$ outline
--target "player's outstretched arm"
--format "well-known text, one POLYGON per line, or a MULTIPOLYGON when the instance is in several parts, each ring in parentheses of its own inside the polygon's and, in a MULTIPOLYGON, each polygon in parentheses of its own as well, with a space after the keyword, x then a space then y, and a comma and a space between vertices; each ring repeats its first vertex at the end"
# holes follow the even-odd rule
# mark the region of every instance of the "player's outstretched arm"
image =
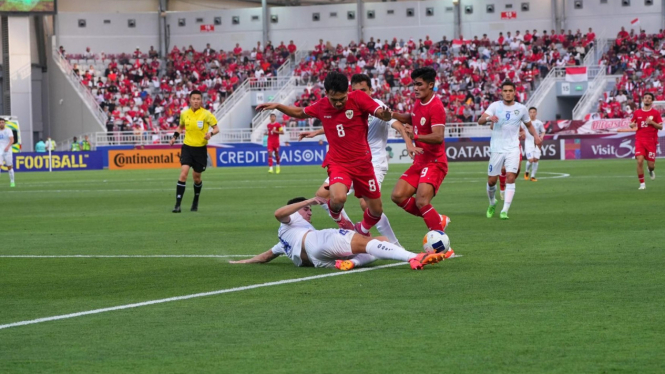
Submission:
POLYGON ((395 119, 403 124, 406 124, 411 125, 411 114, 409 113, 405 113, 391 112, 391 115, 392 119, 395 119))
POLYGON ((478 122, 479 125, 486 125, 489 121, 492 125, 500 120, 498 118, 494 115, 491 116, 487 113, 483 113, 479 119, 478 122))
POLYGON ((374 116, 386 122, 390 121, 392 118, 390 109, 386 107, 380 107, 375 111, 374 116))
POLYGON ((302 132, 299 134, 298 141, 300 141, 305 138, 313 138, 320 135, 324 135, 325 133, 323 129, 324 128, 314 131, 308 131, 302 132))
POLYGON ((277 103, 265 103, 263 104, 259 104, 256 108, 257 111, 273 110, 277 110, 291 117, 302 119, 311 118, 304 112, 303 108, 293 106, 289 106, 277 103))
POLYGON ((530 121, 525 123, 525 125, 530 134, 533 136, 535 145, 540 146, 542 145, 542 140, 539 136, 536 129, 535 128, 530 121))
POLYGON ((229 263, 234 264, 242 264, 261 263, 265 263, 269 262, 278 257, 279 257, 279 254, 275 254, 271 251, 273 250, 268 250, 268 251, 248 259, 236 261, 229 261, 229 263))
POLYGON ((413 160, 415 154, 423 154, 423 149, 414 145, 410 135, 407 131, 404 125, 400 121, 396 120, 390 126, 400 133, 405 142, 407 151, 409 155, 413 160))
POLYGON ((310 199, 300 202, 284 206, 275 211, 275 217, 279 222, 287 224, 290 222, 290 216, 295 213, 299 210, 307 206, 316 205, 321 205, 327 202, 327 200, 319 197, 315 197, 310 199))

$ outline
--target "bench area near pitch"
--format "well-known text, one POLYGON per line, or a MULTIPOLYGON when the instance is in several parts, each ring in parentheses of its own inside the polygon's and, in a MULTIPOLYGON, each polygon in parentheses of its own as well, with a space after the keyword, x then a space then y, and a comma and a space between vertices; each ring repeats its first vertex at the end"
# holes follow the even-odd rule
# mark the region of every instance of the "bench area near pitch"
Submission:
MULTIPOLYGON (((665 232, 662 228, 662 213, 665 209, 665 172, 659 171, 656 181, 647 180, 647 189, 639 192, 634 160, 599 160, 595 161, 541 161, 537 183, 518 179, 509 221, 486 218, 486 162, 454 163, 433 205, 453 220, 447 231, 458 257, 418 271, 387 261, 376 262, 370 270, 346 273, 325 269, 297 268, 285 257, 263 265, 230 265, 229 260, 264 252, 278 240, 274 211, 295 196, 311 197, 327 175, 320 167, 283 167, 280 175, 269 175, 266 168, 218 168, 205 171, 199 213, 189 212, 194 183, 188 179, 182 214, 172 214, 178 170, 16 173, 16 188, 10 190, 6 173, 0 174, 2 220, 0 234, 0 373, 70 372, 131 373, 174 372, 269 373, 542 372, 555 373, 662 372, 665 347, 665 232)), ((409 215, 390 202, 390 191, 407 165, 392 165, 383 185, 383 207, 402 245, 418 253, 426 228, 422 220, 409 215)), ((333 227, 331 219, 315 206, 312 221, 317 228, 333 227)), ((357 200, 350 196, 346 210, 355 221, 362 217, 357 200)))

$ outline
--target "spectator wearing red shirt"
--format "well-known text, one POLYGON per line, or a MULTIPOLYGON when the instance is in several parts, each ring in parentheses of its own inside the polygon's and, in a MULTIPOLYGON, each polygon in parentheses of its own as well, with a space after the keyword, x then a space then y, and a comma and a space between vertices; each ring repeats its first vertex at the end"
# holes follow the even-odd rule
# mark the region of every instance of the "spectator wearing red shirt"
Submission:
POLYGON ((292 39, 287 47, 290 54, 294 54, 296 52, 297 48, 292 39))
POLYGON ((233 48, 233 52, 237 59, 238 58, 239 58, 243 50, 242 49, 239 44, 240 43, 236 43, 236 45, 234 49, 233 48))

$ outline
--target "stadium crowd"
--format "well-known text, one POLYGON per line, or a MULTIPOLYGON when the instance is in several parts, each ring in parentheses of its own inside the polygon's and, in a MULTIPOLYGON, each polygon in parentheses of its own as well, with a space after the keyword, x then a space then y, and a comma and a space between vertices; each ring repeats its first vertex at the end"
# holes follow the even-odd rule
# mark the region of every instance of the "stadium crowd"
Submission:
MULTIPOLYGON (((449 123, 473 122, 491 102, 499 99, 499 83, 506 79, 515 82, 520 102, 526 101, 535 87, 536 81, 544 76, 555 66, 579 65, 595 40, 595 35, 591 29, 586 33, 576 32, 530 30, 501 33, 493 41, 485 35, 479 37, 433 40, 428 37, 418 40, 377 39, 334 45, 320 41, 304 60, 299 62, 293 72, 308 88, 296 101, 295 105, 304 106, 323 96, 322 84, 328 70, 339 69, 347 74, 366 73, 373 79, 374 96, 398 111, 408 111, 413 104, 410 73, 413 69, 424 66, 434 67, 438 73, 436 89, 446 108, 449 123)), ((81 77, 82 84, 89 88, 101 106, 109 115, 108 130, 147 130, 170 129, 177 126, 180 111, 187 106, 186 94, 194 88, 204 92, 205 108, 214 111, 247 78, 263 79, 276 75, 276 70, 298 49, 292 40, 288 45, 281 43, 275 47, 269 42, 264 46, 259 43, 249 51, 238 45, 231 51, 217 51, 208 46, 200 52, 191 47, 175 47, 162 59, 152 46, 146 54, 138 48, 133 52, 116 55, 94 54, 89 47, 83 55, 68 55, 61 46, 61 52, 70 62, 75 73, 81 77)), ((306 125, 306 121, 297 122, 282 118, 293 126, 306 125)))

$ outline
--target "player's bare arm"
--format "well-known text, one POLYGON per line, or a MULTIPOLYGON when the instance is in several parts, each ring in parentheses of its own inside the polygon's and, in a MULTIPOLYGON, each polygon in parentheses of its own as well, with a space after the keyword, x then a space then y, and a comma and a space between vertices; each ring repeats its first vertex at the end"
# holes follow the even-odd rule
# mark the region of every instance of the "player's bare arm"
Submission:
POLYGON ((395 119, 403 124, 411 125, 411 114, 409 113, 405 113, 391 112, 391 115, 392 119, 395 119))
POLYGON ((236 261, 229 261, 230 264, 243 264, 262 263, 266 263, 271 261, 280 256, 278 255, 273 253, 272 250, 269 250, 265 252, 255 256, 249 259, 247 259, 236 261))
POLYGON ((310 199, 300 202, 284 206, 275 211, 275 217, 279 222, 287 224, 290 222, 290 216, 295 213, 299 210, 305 207, 315 205, 321 205, 327 202, 325 199, 319 197, 315 197, 310 199))
POLYGON ((311 117, 304 113, 304 108, 297 107, 284 105, 277 103, 266 103, 256 106, 256 111, 277 110, 291 117, 301 119, 306 119, 311 117))
POLYGON ((636 122, 632 122, 628 125, 631 127, 627 128, 621 128, 617 129, 617 132, 636 132, 637 130, 637 126, 636 122))
POLYGON ((9 143, 4 150, 4 152, 9 152, 10 149, 14 142, 14 138, 15 137, 11 136, 9 138, 9 143))
MULTIPOLYGON (((653 120, 654 119, 650 119, 646 122, 650 125, 658 130, 662 130, 663 128, 663 123, 658 123, 653 120)), ((12 139, 11 137, 10 139, 12 139)))
POLYGON ((413 139, 423 143, 432 144, 442 144, 444 140, 445 136, 445 126, 433 126, 431 134, 424 135, 420 135, 412 133, 410 135, 413 139))
POLYGON ((534 141, 535 145, 540 146, 542 145, 542 140, 539 136, 536 129, 535 128, 530 121, 526 123, 525 122, 525 126, 529 132, 534 138, 534 141))
POLYGON ((391 120, 391 111, 386 107, 380 107, 375 111, 374 116, 382 120, 387 122, 391 120))
POLYGON ((185 127, 185 125, 184 124, 180 124, 176 130, 175 130, 172 138, 171 139, 169 144, 172 146, 174 145, 175 141, 179 138, 181 134, 181 129, 182 131, 185 127))
POLYGON ((490 116, 489 114, 485 113, 483 113, 478 121, 478 124, 481 125, 486 125, 488 121, 489 122, 491 123, 491 126, 499 121, 499 119, 498 117, 494 115, 490 116))
POLYGON ((205 138, 207 140, 211 139, 210 138, 218 133, 219 133, 219 129, 217 125, 213 125, 215 126, 211 126, 212 131, 208 133, 206 133, 205 138))
POLYGON ((405 127, 400 121, 396 120, 396 121, 392 123, 391 127, 400 133, 405 142, 407 151, 409 155, 413 159, 416 154, 423 154, 423 149, 414 145, 410 135, 407 131, 405 127))
POLYGON ((299 135, 298 140, 300 141, 305 138, 313 138, 320 135, 324 135, 325 133, 323 129, 324 128, 314 131, 309 131, 301 132, 299 135))

